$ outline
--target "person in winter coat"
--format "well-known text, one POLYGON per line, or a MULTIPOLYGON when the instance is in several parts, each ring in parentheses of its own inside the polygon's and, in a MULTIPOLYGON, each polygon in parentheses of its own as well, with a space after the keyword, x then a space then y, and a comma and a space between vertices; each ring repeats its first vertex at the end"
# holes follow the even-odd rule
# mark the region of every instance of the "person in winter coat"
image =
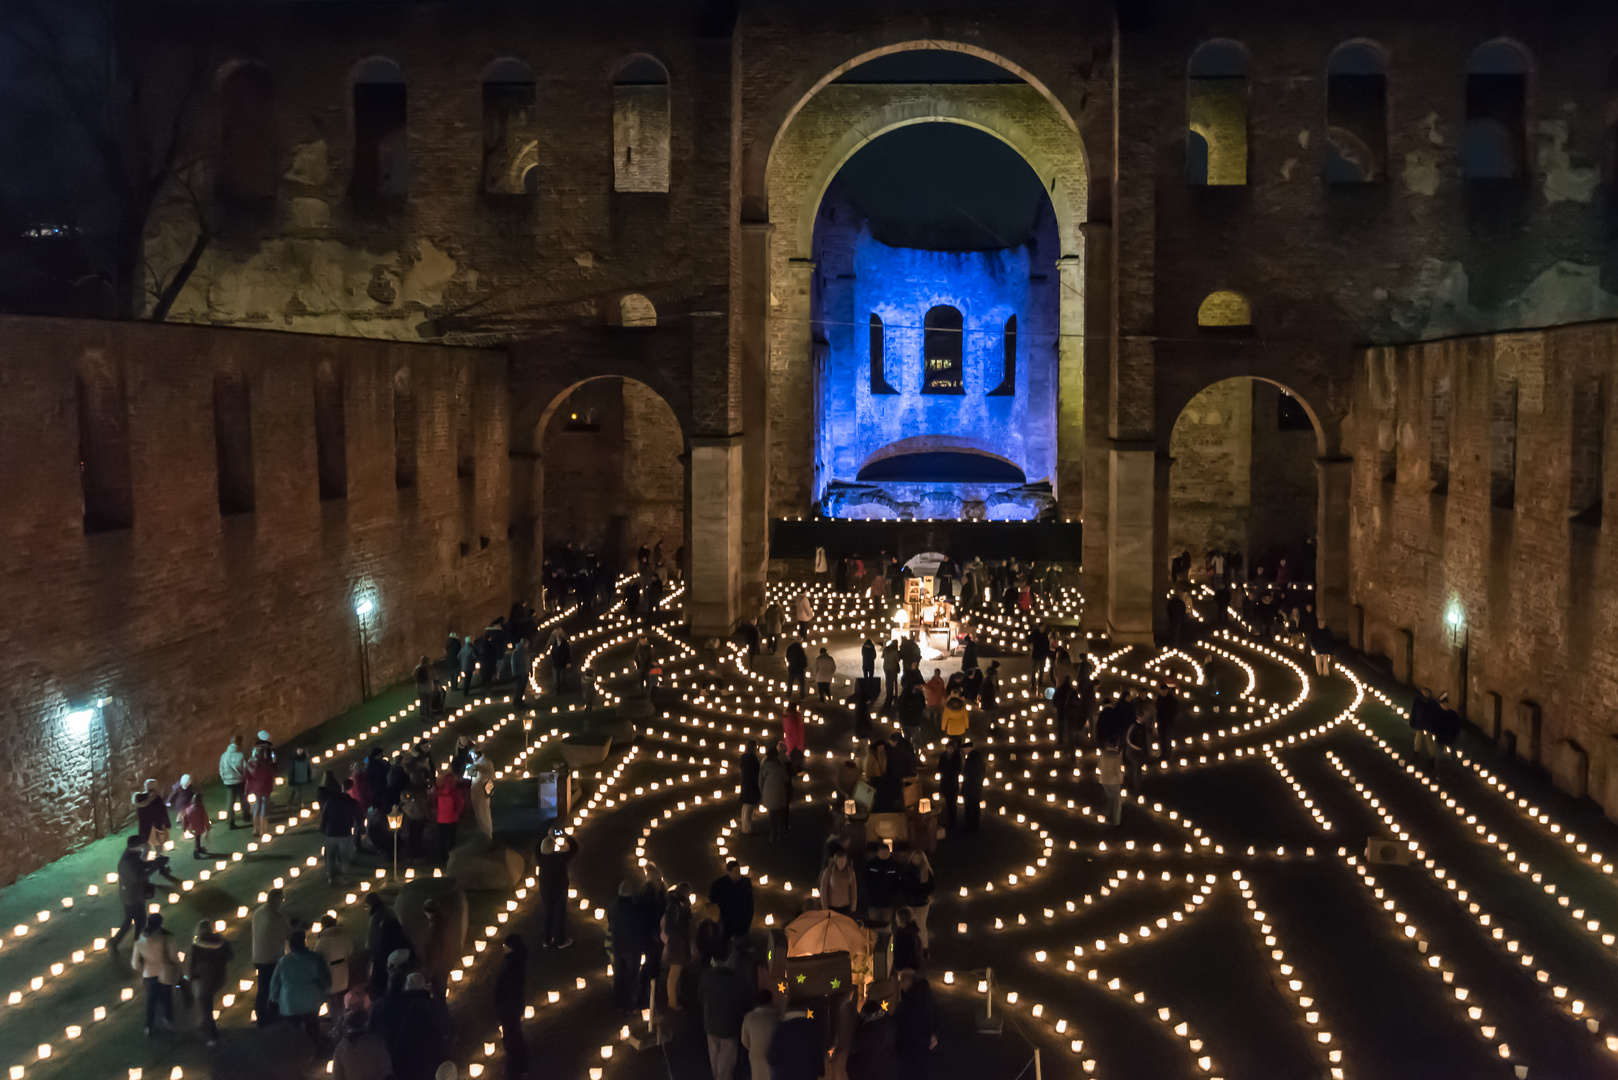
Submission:
POLYGON ((437 1001, 442 1002, 446 999, 448 984, 459 953, 453 927, 447 914, 437 899, 427 899, 421 907, 426 919, 425 939, 421 968, 437 1001))
POLYGON ((926 975, 925 951, 922 945, 919 931, 914 922, 913 914, 908 907, 900 906, 894 913, 892 938, 892 970, 913 970, 922 975, 926 975))
POLYGON ((955 829, 959 806, 960 784, 963 757, 959 740, 951 737, 938 757, 939 795, 942 806, 942 816, 945 829, 951 832, 955 829))
POLYGON ((633 884, 626 880, 620 883, 617 899, 608 910, 609 945, 612 958, 614 998, 621 1014, 628 1017, 639 1011, 642 960, 647 950, 649 930, 633 884))
POLYGON ((178 949, 173 935, 164 929, 162 915, 155 913, 148 916, 144 931, 136 941, 131 954, 131 968, 142 978, 145 989, 146 1012, 145 1033, 150 1037, 161 1018, 164 1028, 173 1028, 173 990, 181 981, 182 970, 178 949))
POLYGON ((846 851, 839 849, 833 853, 819 878, 818 887, 822 903, 826 909, 851 916, 857 899, 857 876, 846 851))
POLYGON ((142 789, 131 797, 136 817, 137 833, 152 851, 161 853, 164 845, 169 839, 172 823, 168 806, 159 789, 156 779, 146 779, 142 789))
POLYGON ((236 734, 220 757, 218 768, 220 780, 227 790, 227 806, 229 829, 237 829, 236 813, 239 807, 245 817, 251 817, 245 802, 245 785, 247 758, 242 748, 243 736, 236 734))
POLYGON ((785 654, 789 697, 794 694, 801 697, 805 694, 805 680, 808 664, 807 653, 801 640, 794 639, 788 646, 785 654))
POLYGON ((343 930, 335 910, 328 910, 315 928, 317 936, 312 949, 326 962, 331 982, 330 996, 331 1016, 340 1016, 342 1002, 352 982, 352 969, 353 941, 350 935, 343 930))
POLYGON ((451 851, 456 843, 458 823, 465 807, 466 794, 461 782, 447 768, 439 775, 435 788, 436 819, 439 845, 439 865, 446 865, 451 851))
POLYGON ((213 1014, 216 1000, 229 980, 228 968, 233 956, 232 948, 222 935, 216 932, 211 921, 203 920, 198 925, 195 937, 184 960, 184 974, 194 991, 200 1024, 208 1046, 217 1046, 219 1034, 213 1014))
POLYGON ((901 651, 897 640, 891 639, 883 645, 882 656, 885 689, 883 709, 891 708, 897 698, 899 677, 901 670, 901 651))
POLYGON ((946 703, 946 694, 947 684, 942 676, 941 669, 935 668, 931 678, 923 684, 922 689, 926 705, 926 720, 935 726, 940 724, 944 707, 946 703))
POLYGON ((782 735, 781 742, 785 744, 787 756, 793 758, 803 753, 805 746, 804 723, 801 711, 796 705, 789 703, 784 706, 781 719, 782 735))
POLYGON ((352 797, 337 786, 335 775, 328 769, 319 793, 320 811, 320 822, 326 877, 328 884, 336 885, 341 881, 348 858, 359 810, 358 805, 352 797))
POLYGON ((785 614, 779 602, 773 600, 764 611, 763 620, 763 628, 768 652, 772 655, 776 654, 785 623, 785 614))
POLYGON ((900 896, 900 864, 893 856, 892 848, 885 843, 876 849, 876 856, 865 863, 862 883, 868 923, 890 924, 900 896))
POLYGON ((641 634, 638 639, 633 652, 633 660, 640 688, 644 691, 648 685, 648 677, 653 663, 654 655, 646 634, 641 634))
POLYGON ((818 1021, 810 1018, 806 1009, 793 1009, 783 1015, 771 1041, 768 1057, 771 1068, 771 1080, 820 1080, 827 1056, 822 1028, 818 1021))
POLYGON ((542 905, 543 931, 543 945, 547 947, 566 948, 573 943, 566 933, 569 885, 569 864, 578 852, 578 843, 557 827, 539 845, 536 861, 539 873, 539 888, 542 905))
POLYGON ((986 774, 986 761, 981 749, 972 746, 966 753, 962 768, 963 820, 963 832, 970 834, 977 833, 981 813, 982 791, 986 774))
POLYGON ((253 832, 261 836, 269 832, 269 817, 270 803, 278 773, 273 753, 262 744, 256 745, 246 767, 245 789, 251 806, 253 832))
POLYGON ((308 948, 304 931, 296 930, 288 935, 285 954, 275 964, 270 985, 270 995, 281 1015, 306 1031, 312 1041, 318 1044, 321 1035, 319 1011, 331 990, 331 975, 325 960, 317 953, 308 948))
POLYGON ((1108 799, 1107 821, 1115 827, 1121 823, 1122 800, 1121 796, 1124 777, 1123 752, 1120 743, 1116 741, 1103 740, 1098 766, 1098 778, 1108 799))
POLYGON ((492 840, 493 835, 492 816, 492 793, 494 789, 494 766, 481 752, 475 756, 471 771, 469 801, 474 813, 474 820, 485 838, 492 840))
POLYGON ((831 686, 837 670, 835 660, 823 646, 813 661, 812 676, 817 688, 817 696, 822 703, 831 701, 831 686))
POLYGON ((947 698, 940 713, 940 723, 943 734, 948 738, 959 738, 967 733, 970 723, 970 715, 966 702, 958 693, 947 698))
POLYGON ((873 641, 867 637, 862 646, 861 651, 862 677, 868 679, 875 677, 875 667, 877 656, 877 650, 873 641))
POLYGON ((731 859, 726 862, 726 873, 714 881, 710 888, 708 899, 718 909, 719 921, 725 939, 730 940, 747 935, 750 931, 754 915, 754 897, 751 879, 741 873, 739 861, 731 859))
POLYGON ((387 959, 397 951, 414 952, 411 943, 396 915, 379 894, 372 892, 365 898, 370 917, 367 939, 367 950, 370 960, 370 995, 379 1000, 386 991, 388 982, 387 959))
POLYGON ((1165 755, 1173 748, 1173 730, 1178 716, 1179 702, 1175 685, 1171 682, 1164 682, 1156 697, 1155 704, 1157 733, 1160 752, 1165 755))
POLYGON ((813 623, 815 614, 813 604, 807 591, 800 591, 794 601, 794 616, 800 637, 807 634, 809 626, 813 623))
POLYGON ((477 645, 472 635, 468 634, 460 651, 458 659, 458 666, 461 677, 460 691, 470 698, 473 682, 476 674, 478 661, 478 650, 477 645))
POLYGON ((900 899, 908 908, 924 953, 929 947, 927 920, 935 884, 932 867, 925 852, 917 848, 910 852, 901 868, 900 877, 900 899))
POLYGON ((769 1050, 780 1021, 780 1015, 773 1002, 773 995, 766 990, 758 993, 755 1007, 743 1019, 740 1038, 741 1047, 748 1052, 750 1080, 771 1080, 771 1067, 769 1061, 769 1050))
POLYGON ((501 967, 496 977, 494 992, 494 1012, 500 1026, 505 1060, 505 1076, 512 1080, 520 1080, 528 1073, 528 1055, 522 1025, 526 1002, 527 947, 520 935, 514 933, 506 936, 503 942, 501 967))
POLYGON ((451 1047, 447 1009, 433 998, 421 972, 412 972, 405 978, 404 989, 390 1015, 388 1026, 388 1049, 394 1067, 393 1080, 435 1080, 440 1065, 449 1059, 451 1047))
POLYGON ((189 773, 183 775, 171 790, 168 801, 169 810, 179 822, 182 830, 192 833, 194 841, 193 857, 197 860, 215 857, 205 849, 204 840, 212 827, 200 792, 189 773))
POLYGON ((567 672, 571 662, 571 645, 565 633, 558 632, 548 654, 553 676, 553 693, 559 695, 563 692, 567 672))
POLYGON ((978 690, 977 697, 979 705, 985 712, 993 714, 998 710, 999 668, 999 661, 991 661, 982 683, 978 690))
POLYGON ((895 1044, 895 1022, 892 1012, 883 1008, 883 1001, 871 996, 860 1010, 860 1026, 854 1033, 847 1066, 848 1080, 894 1080, 898 1072, 898 1062, 895 1044))
POLYGON ((281 910, 284 897, 282 889, 277 888, 269 890, 265 902, 254 910, 251 919, 252 960, 257 978, 257 989, 255 1002, 256 1022, 259 1027, 268 1027, 278 1017, 278 1006, 271 990, 272 979, 292 930, 290 918, 281 910))
POLYGON ((902 1080, 923 1080, 930 1075, 930 1053, 937 1045, 937 1034, 939 1027, 939 1015, 928 980, 911 971, 899 973, 900 1001, 895 1011, 896 1044, 902 1080))
POLYGON ((668 964, 666 991, 669 1009, 683 1012, 683 1006, 679 1004, 681 979, 685 968, 690 964, 692 949, 692 915, 689 899, 690 887, 683 881, 667 892, 658 926, 659 935, 668 964))
POLYGON ((738 759, 738 772, 740 805, 740 828, 743 833, 752 833, 752 817, 762 800, 759 782, 760 763, 753 740, 747 740, 738 759))
POLYGON ((160 863, 147 857, 147 848, 141 836, 134 835, 127 838, 126 847, 117 864, 117 890, 124 914, 118 928, 110 940, 110 947, 116 951, 127 931, 134 929, 138 937, 146 924, 147 898, 150 878, 160 870, 160 863))
POLYGON ((736 958, 732 956, 723 961, 716 960, 703 974, 699 983, 698 997, 702 1007, 703 1026, 707 1039, 710 1065, 714 1080, 733 1080, 740 1047, 743 1024, 752 1000, 752 992, 742 974, 732 962, 736 958))
POLYGON ((774 746, 767 748, 765 758, 759 769, 759 783, 762 805, 768 814, 770 842, 775 842, 786 837, 785 815, 788 799, 788 780, 787 769, 774 746))
POLYGON ((421 858, 423 850, 423 838, 426 825, 436 811, 436 805, 431 796, 426 770, 414 768, 409 771, 407 783, 400 791, 399 804, 405 830, 407 858, 413 860, 421 858))

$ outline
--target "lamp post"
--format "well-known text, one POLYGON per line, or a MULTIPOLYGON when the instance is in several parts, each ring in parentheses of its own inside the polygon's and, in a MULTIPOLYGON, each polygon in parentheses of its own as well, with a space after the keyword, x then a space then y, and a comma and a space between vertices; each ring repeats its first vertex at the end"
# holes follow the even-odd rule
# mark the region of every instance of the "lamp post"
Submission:
POLYGON ((367 623, 368 618, 375 608, 374 602, 369 596, 357 600, 354 608, 357 619, 357 626, 359 645, 359 665, 362 694, 362 700, 368 700, 371 696, 368 655, 367 623))
POLYGON ((396 809, 387 814, 387 819, 393 838, 393 877, 397 882, 398 876, 398 843, 399 831, 403 822, 403 813, 396 809))

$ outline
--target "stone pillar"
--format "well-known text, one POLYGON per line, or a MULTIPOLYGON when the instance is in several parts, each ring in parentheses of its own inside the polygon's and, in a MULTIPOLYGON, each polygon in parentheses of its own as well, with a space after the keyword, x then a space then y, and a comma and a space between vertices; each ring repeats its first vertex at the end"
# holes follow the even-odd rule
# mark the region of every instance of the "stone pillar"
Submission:
POLYGON ((1350 502, 1353 462, 1350 457, 1317 458, 1318 511, 1317 517, 1316 612, 1339 635, 1347 633, 1351 625, 1350 576, 1350 502))
POLYGON ((1174 459, 1166 454, 1154 457, 1154 471, 1152 569, 1152 595, 1153 629, 1157 640, 1167 639, 1168 627, 1166 601, 1171 585, 1168 562, 1170 495, 1170 478, 1174 459))
POLYGON ((744 435, 692 437, 689 441, 689 496, 687 561, 689 566, 689 593, 685 606, 693 637, 728 637, 738 623, 742 549, 743 455, 744 435))
POLYGON ((1085 353, 1086 296, 1084 276, 1085 256, 1065 254, 1056 261, 1059 285, 1057 413, 1056 420, 1056 454, 1057 472, 1055 490, 1059 511, 1063 518, 1083 516, 1085 430, 1085 353))
MULTIPOLYGON (((1083 382, 1081 452, 1083 456, 1082 497, 1082 591, 1086 601, 1081 621, 1088 632, 1105 633, 1108 619, 1108 580, 1110 469, 1107 404, 1110 398, 1112 301, 1112 230, 1109 222, 1093 220, 1082 225, 1086 246, 1083 268, 1085 347, 1081 374, 1083 382)), ((1058 454, 1065 454, 1071 433, 1063 428, 1058 454)))
POLYGON ((743 506, 747 508, 742 524, 740 580, 742 611, 750 615, 762 610, 769 555, 769 358, 769 245, 774 226, 768 222, 743 222, 741 226, 741 275, 732 303, 739 311, 737 338, 740 354, 742 420, 745 437, 743 452, 743 506))
POLYGON ((1115 443, 1109 453, 1108 548, 1109 578, 1106 631, 1116 644, 1151 644, 1153 640, 1154 576, 1153 565, 1157 459, 1153 445, 1115 443))

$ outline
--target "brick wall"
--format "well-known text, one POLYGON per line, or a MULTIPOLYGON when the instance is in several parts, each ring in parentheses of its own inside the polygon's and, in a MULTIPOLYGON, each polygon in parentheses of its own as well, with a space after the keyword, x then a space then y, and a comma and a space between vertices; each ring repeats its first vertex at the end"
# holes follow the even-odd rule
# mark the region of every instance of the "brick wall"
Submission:
POLYGON ((1347 446, 1355 458, 1352 502, 1353 598, 1362 610, 1366 650, 1390 655, 1400 669, 1408 641, 1414 683, 1459 693, 1465 645, 1467 715, 1482 728, 1548 770, 1569 790, 1587 792, 1618 816, 1618 747, 1611 703, 1618 697, 1618 591, 1612 532, 1604 526, 1591 486, 1599 469, 1602 504, 1612 499, 1611 470, 1598 468, 1612 439, 1612 412, 1591 413, 1590 390, 1613 385, 1618 323, 1598 323, 1547 330, 1460 338, 1362 353, 1347 446), (1448 407, 1447 487, 1436 487, 1431 470, 1435 399, 1448 407), (1397 430, 1393 477, 1384 480, 1378 449, 1379 431, 1397 430), (1507 422, 1501 386, 1516 388, 1515 424, 1507 422), (1508 477, 1499 475, 1509 441, 1515 464, 1508 477), (1498 499, 1502 478, 1513 490, 1509 506, 1498 499), (1461 619, 1459 632, 1445 622, 1451 610, 1461 619))
POLYGON ((266 729, 280 742, 360 700, 356 597, 370 597, 370 663, 377 686, 405 676, 420 653, 439 654, 446 630, 478 627, 509 602, 506 360, 496 352, 235 330, 0 317, 0 503, 6 507, 5 560, 1 560, 0 765, 12 780, 12 824, 0 837, 0 881, 9 881, 122 822, 132 788, 151 775, 166 787, 184 771, 209 776, 229 735, 266 729), (215 377, 226 370, 242 381, 249 419, 252 510, 222 515, 216 481, 215 377), (328 363, 341 378, 346 497, 321 499, 314 372, 328 363), (80 423, 99 431, 98 473, 106 486, 126 489, 128 514, 86 533, 80 466, 80 423), (392 408, 394 376, 407 369, 415 391, 417 469, 414 488, 396 487, 392 408), (468 392, 474 433, 471 476, 457 477, 454 389, 459 378, 468 392), (126 412, 119 429, 116 404, 103 394, 82 410, 77 389, 84 370, 121 381, 126 412), (109 698, 101 719, 82 732, 63 723, 66 712, 109 698), (100 472, 107 460, 126 462, 126 479, 100 472))

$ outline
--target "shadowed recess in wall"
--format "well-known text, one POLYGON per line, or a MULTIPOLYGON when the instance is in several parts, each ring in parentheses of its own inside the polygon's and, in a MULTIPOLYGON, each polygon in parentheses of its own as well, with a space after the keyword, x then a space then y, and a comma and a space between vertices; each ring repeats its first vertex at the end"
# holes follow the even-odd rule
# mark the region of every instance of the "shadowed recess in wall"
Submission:
POLYGON ((1018 485, 1027 481, 1023 471, 1011 462, 989 454, 964 450, 945 450, 896 455, 882 458, 869 464, 860 470, 857 479, 862 482, 883 482, 1009 483, 1018 485))

